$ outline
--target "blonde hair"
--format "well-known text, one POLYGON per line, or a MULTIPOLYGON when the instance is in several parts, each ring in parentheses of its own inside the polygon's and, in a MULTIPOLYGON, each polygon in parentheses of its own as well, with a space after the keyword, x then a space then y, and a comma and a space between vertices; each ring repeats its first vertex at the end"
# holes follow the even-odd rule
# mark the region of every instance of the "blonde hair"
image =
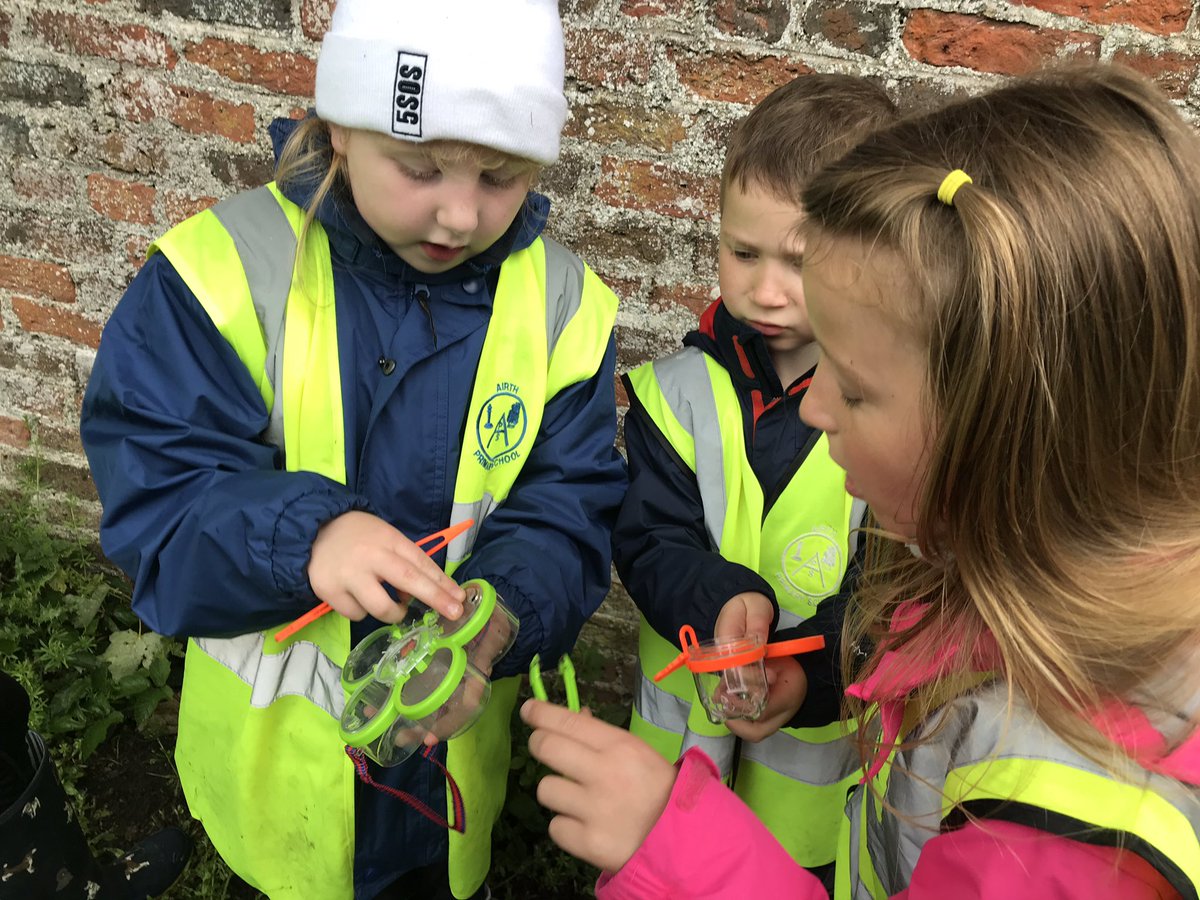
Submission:
POLYGON ((884 245, 904 258, 918 293, 899 305, 896 316, 928 349, 927 413, 932 427, 930 461, 920 500, 918 539, 925 561, 896 542, 872 536, 866 576, 847 623, 846 666, 863 640, 880 641, 900 603, 913 598, 929 602, 921 623, 888 638, 892 649, 924 646, 949 632, 963 648, 944 680, 921 689, 914 699, 922 718, 965 687, 975 639, 990 632, 1004 661, 1002 677, 1058 735, 1091 758, 1116 767, 1123 755, 1093 726, 1090 715, 1113 697, 1171 711, 1194 688, 1195 671, 1167 670, 1195 646, 1200 626, 1200 154, 1196 137, 1163 95, 1141 76, 1110 65, 1045 72, 877 132, 814 179, 802 197, 818 239, 841 236, 884 245), (945 174, 960 167, 972 177, 947 206, 935 194, 945 174))
MULTIPOLYGON (((319 208, 330 195, 350 201, 350 190, 346 158, 333 149, 330 136, 330 123, 315 115, 310 115, 298 124, 286 141, 276 164, 275 179, 282 190, 291 185, 316 185, 305 208, 305 215, 298 238, 297 259, 301 257, 306 236, 319 208)), ((531 186, 542 166, 537 162, 494 149, 460 141, 436 140, 419 144, 437 165, 467 162, 476 163, 482 170, 494 170, 506 166, 512 167, 513 174, 530 176, 531 186)))

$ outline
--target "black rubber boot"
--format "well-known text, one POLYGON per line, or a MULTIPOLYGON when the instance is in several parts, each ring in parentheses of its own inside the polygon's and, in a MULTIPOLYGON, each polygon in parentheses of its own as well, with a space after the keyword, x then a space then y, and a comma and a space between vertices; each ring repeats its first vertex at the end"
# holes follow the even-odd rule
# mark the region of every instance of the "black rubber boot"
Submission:
POLYGON ((93 858, 68 798, 58 781, 52 761, 40 736, 30 730, 25 737, 29 766, 25 768, 23 759, 14 760, 0 753, 0 767, 11 772, 32 769, 33 776, 16 800, 0 813, 0 900, 142 900, 160 895, 179 877, 191 853, 191 839, 179 829, 167 828, 142 841, 125 856, 111 864, 102 865, 93 858))

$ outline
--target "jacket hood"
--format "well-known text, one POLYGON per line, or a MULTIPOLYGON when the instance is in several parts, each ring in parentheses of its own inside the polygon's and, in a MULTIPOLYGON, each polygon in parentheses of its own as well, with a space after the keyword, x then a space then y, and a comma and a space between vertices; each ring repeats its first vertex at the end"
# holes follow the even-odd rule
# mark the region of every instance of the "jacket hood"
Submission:
MULTIPOLYGON (((549 214, 550 200, 546 197, 531 190, 509 229, 487 249, 445 272, 434 274, 422 272, 402 260, 379 238, 362 218, 347 191, 336 190, 329 193, 316 211, 316 218, 326 230, 331 244, 339 255, 356 265, 379 270, 388 277, 429 284, 452 283, 483 276, 498 268, 511 253, 526 248, 541 234, 549 214)), ((320 183, 314 176, 307 180, 290 182, 280 188, 285 197, 303 207, 307 207, 320 183)), ((278 117, 269 127, 276 163, 288 139, 302 121, 278 117)))

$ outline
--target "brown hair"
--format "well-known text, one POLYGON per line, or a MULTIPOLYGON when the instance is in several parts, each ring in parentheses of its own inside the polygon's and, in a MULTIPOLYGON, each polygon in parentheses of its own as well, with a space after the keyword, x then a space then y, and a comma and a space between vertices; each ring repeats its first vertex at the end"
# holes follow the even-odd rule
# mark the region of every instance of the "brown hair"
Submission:
MULTIPOLYGON (((1200 636, 1200 210, 1200 145, 1167 99, 1143 77, 1114 66, 1092 65, 1033 76, 877 132, 813 179, 802 198, 818 245, 838 236, 879 243, 901 254, 917 287, 917 296, 900 299, 899 327, 912 329, 928 352, 927 408, 932 428, 930 462, 920 501, 918 538, 925 562, 894 541, 871 536, 868 571, 847 623, 847 651, 885 635, 897 606, 910 597, 929 601, 922 623, 890 638, 894 650, 950 632, 967 648, 989 631, 1000 651, 1010 691, 1019 692, 1046 723, 1079 751, 1115 766, 1121 755, 1092 725, 1088 713, 1114 697, 1174 712, 1195 687, 1194 663, 1178 665, 1200 636), (959 167, 972 176, 948 206, 935 198, 944 176, 959 167)), ((955 693, 971 664, 965 654, 944 682, 926 687, 916 698, 923 715, 955 693)))
POLYGON ((884 89, 863 77, 838 74, 805 74, 774 90, 734 127, 727 145, 721 184, 722 203, 730 183, 744 190, 753 183, 798 206, 803 189, 810 177, 822 166, 840 156, 868 131, 894 122, 898 111, 884 89))

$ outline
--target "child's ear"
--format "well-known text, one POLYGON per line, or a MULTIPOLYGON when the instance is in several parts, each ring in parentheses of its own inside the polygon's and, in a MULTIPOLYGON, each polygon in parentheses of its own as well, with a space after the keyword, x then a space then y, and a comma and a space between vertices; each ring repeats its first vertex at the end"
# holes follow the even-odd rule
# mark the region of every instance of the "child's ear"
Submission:
POLYGON ((331 145, 336 154, 342 156, 346 156, 346 150, 345 149, 348 138, 348 129, 338 124, 330 123, 329 126, 331 145))

